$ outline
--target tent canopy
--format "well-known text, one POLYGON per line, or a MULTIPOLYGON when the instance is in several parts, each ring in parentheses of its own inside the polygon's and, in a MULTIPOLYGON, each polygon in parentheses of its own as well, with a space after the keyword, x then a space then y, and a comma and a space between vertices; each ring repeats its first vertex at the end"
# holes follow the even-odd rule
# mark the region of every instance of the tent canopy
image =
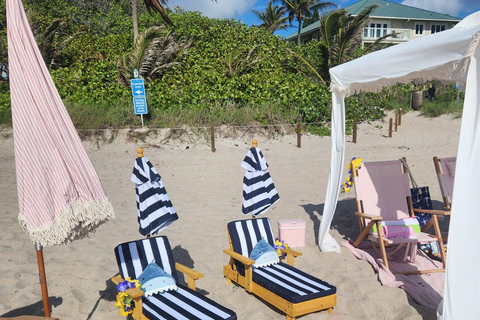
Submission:
POLYGON ((359 91, 377 91, 384 87, 398 83, 406 83, 416 80, 439 80, 443 82, 465 82, 465 97, 457 158, 457 165, 449 235, 449 241, 444 300, 442 312, 444 319, 480 319, 480 310, 478 298, 480 297, 480 281, 470 275, 473 270, 480 270, 479 254, 468 249, 480 246, 480 237, 471 237, 479 232, 480 222, 476 192, 471 187, 471 181, 480 181, 480 171, 477 166, 480 155, 480 111, 480 98, 478 94, 480 87, 480 51, 477 47, 480 41, 480 11, 467 17, 452 29, 434 34, 378 51, 330 69, 332 98, 332 129, 331 170, 328 184, 324 210, 319 232, 319 246, 322 251, 340 251, 338 244, 330 235, 329 231, 336 207, 341 182, 344 159, 345 135, 345 113, 344 98, 359 91))

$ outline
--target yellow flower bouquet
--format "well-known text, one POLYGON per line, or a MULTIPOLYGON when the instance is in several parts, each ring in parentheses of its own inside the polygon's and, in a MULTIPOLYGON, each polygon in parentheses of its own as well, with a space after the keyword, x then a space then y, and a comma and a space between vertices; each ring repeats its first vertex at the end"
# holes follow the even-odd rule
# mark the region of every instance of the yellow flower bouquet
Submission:
POLYGON ((117 285, 117 289, 118 293, 116 297, 116 301, 115 306, 117 306, 120 310, 121 315, 127 316, 133 312, 134 303, 133 298, 126 293, 127 290, 133 288, 141 288, 141 283, 137 280, 132 280, 128 278, 117 285))
POLYGON ((346 192, 350 192, 351 188, 353 185, 353 170, 356 170, 361 169, 361 163, 362 159, 358 157, 353 157, 347 166, 349 175, 344 183, 340 186, 341 192, 342 194, 346 192), (353 163, 353 167, 352 169, 352 165, 353 163))

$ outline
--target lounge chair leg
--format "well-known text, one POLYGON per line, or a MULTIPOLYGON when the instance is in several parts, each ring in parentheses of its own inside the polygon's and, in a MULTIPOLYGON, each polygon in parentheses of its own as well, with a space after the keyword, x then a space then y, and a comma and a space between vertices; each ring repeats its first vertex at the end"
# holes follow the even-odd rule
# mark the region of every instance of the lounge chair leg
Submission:
POLYGON ((287 313, 286 318, 286 320, 295 320, 295 317, 289 316, 287 313))
POLYGON ((333 310, 333 308, 328 308, 327 311, 328 314, 332 314, 333 310))
POLYGON ((230 279, 226 277, 225 278, 225 279, 228 285, 231 286, 232 284, 232 283, 231 279, 230 279))

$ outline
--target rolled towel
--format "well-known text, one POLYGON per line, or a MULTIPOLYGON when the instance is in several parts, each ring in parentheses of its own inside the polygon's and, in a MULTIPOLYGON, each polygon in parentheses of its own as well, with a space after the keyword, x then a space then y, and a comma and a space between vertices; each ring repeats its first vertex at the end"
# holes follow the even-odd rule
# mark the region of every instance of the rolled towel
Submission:
POLYGON ((383 226, 382 229, 382 235, 388 238, 406 238, 410 237, 414 235, 414 230, 412 227, 408 226, 383 226))

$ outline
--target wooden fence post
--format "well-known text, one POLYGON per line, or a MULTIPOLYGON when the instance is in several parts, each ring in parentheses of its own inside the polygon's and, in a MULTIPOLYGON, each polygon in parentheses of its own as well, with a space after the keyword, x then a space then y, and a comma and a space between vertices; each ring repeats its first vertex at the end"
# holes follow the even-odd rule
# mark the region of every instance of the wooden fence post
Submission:
POLYGON ((389 120, 389 136, 391 139, 392 135, 393 120, 391 117, 389 120))
POLYGON ((301 123, 299 122, 297 122, 297 147, 300 148, 301 148, 301 129, 302 131, 301 123))
POLYGON ((399 116, 398 110, 395 114, 395 132, 397 132, 397 129, 399 116))
POLYGON ((357 120, 355 117, 353 125, 353 143, 356 143, 357 139, 357 120))
POLYGON ((402 113, 402 108, 399 108, 399 112, 398 110, 399 113, 398 124, 400 127, 401 123, 402 113))
POLYGON ((211 141, 211 148, 212 152, 215 152, 216 151, 215 144, 215 138, 214 134, 215 132, 213 124, 210 129, 211 141))

